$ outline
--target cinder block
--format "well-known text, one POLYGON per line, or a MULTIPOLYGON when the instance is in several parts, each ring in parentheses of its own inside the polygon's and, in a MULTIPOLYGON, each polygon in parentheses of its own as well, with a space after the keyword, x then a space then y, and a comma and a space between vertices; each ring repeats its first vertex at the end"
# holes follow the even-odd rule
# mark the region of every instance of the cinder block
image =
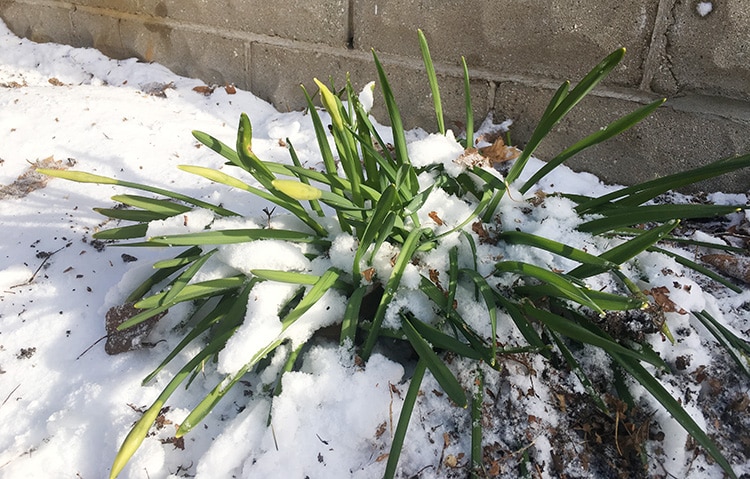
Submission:
POLYGON ((69 16, 70 9, 62 5, 60 7, 39 5, 31 6, 11 1, 0 2, 0 16, 11 31, 17 35, 39 43, 50 42, 69 44, 75 46, 87 46, 76 43, 73 33, 73 27, 69 16))
POLYGON ((419 56, 416 29, 424 29, 429 42, 434 61, 457 65, 462 55, 466 57, 469 67, 488 69, 503 75, 541 76, 556 79, 578 79, 614 49, 624 46, 631 52, 608 80, 612 84, 638 86, 642 75, 642 66, 652 34, 657 1, 641 0, 622 2, 603 2, 599 0, 580 0, 573 2, 547 1, 542 2, 499 0, 428 0, 417 2, 400 2, 396 0, 356 0, 354 10, 354 46, 360 49, 370 49, 402 55, 419 56))
POLYGON ((709 2, 713 9, 703 17, 698 11, 696 1, 678 1, 674 9, 674 20, 668 31, 667 55, 671 62, 662 68, 653 85, 655 90, 670 93, 685 91, 695 91, 709 95, 720 95, 743 99, 750 99, 750 3, 746 0, 724 0, 709 2))
POLYGON ((120 59, 137 56, 137 52, 122 44, 120 34, 120 20, 113 17, 94 14, 81 9, 71 12, 70 17, 72 22, 76 46, 94 47, 111 58, 120 59))
MULTIPOLYGON (((348 1, 342 0, 317 1, 301 0, 276 0, 272 2, 260 0, 213 0, 209 1, 161 0, 148 13, 181 21, 204 24, 208 26, 281 37, 287 39, 345 47, 348 39, 347 29, 348 1)), ((149 6, 156 2, 152 1, 146 2, 149 6)))
MULTIPOLYGON (((696 167, 727 157, 747 153, 750 149, 750 123, 705 113, 705 108, 687 108, 683 100, 667 103, 639 125, 608 141, 584 151, 565 164, 576 170, 592 172, 606 182, 622 184, 633 184, 696 167)), ((538 158, 549 160, 572 144, 640 106, 638 103, 617 99, 590 95, 579 104, 544 140, 535 154, 538 158)), ((511 84, 500 84, 497 89, 495 115, 497 120, 514 119, 510 137, 521 147, 525 144, 554 92, 550 89, 534 88, 511 84)), ((744 171, 703 182, 691 190, 747 192, 750 184, 750 171, 744 171)), ((744 114, 750 118, 750 105, 744 105, 744 114)))
POLYGON ((330 77, 339 88, 345 84, 347 71, 350 74, 354 87, 359 90, 368 82, 376 79, 375 66, 366 60, 365 55, 338 57, 329 52, 308 50, 257 43, 251 44, 250 87, 254 94, 271 103, 281 111, 301 110, 307 107, 300 85, 304 85, 308 92, 312 95, 318 90, 312 79, 317 78, 328 85, 330 77))
POLYGON ((214 34, 189 30, 178 27, 173 28, 159 23, 140 22, 132 20, 121 20, 119 28, 122 45, 132 51, 134 55, 146 61, 159 63, 169 68, 177 74, 202 79, 205 83, 223 85, 229 82, 245 90, 249 85, 246 76, 246 44, 241 40, 222 37, 214 34))

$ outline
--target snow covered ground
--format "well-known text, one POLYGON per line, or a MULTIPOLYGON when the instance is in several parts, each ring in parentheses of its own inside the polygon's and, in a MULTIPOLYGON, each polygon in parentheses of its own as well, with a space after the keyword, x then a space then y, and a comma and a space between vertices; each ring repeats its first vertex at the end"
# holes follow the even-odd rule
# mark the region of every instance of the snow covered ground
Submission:
MULTIPOLYGON (((162 250, 116 248, 90 238, 106 221, 91 208, 112 206, 120 188, 50 180, 32 172, 32 164, 74 169, 175 190, 228 206, 258 223, 266 221, 263 202, 197 178, 176 168, 180 163, 222 169, 224 160, 195 141, 190 132, 197 128, 233 145, 239 113, 247 112, 254 124, 254 153, 267 160, 287 161, 288 153, 280 140, 291 139, 304 165, 320 166, 311 120, 301 112, 280 113, 249 93, 220 86, 207 95, 202 81, 176 76, 159 65, 110 60, 94 50, 33 43, 16 37, 0 24, 0 344, 0 478, 106 478, 119 445, 144 408, 150 405, 180 365, 168 367, 154 382, 142 387, 141 382, 181 338, 170 332, 189 312, 174 307, 150 335, 156 346, 109 357, 98 340, 105 335, 104 316, 110 307, 121 304, 131 289, 151 273, 152 262, 170 256, 162 250)), ((129 478, 200 477, 376 478, 381 475, 408 382, 410 364, 375 354, 365 366, 355 364, 349 353, 322 342, 308 354, 301 369, 285 375, 283 393, 271 402, 265 388, 270 378, 247 377, 184 442, 174 441, 175 426, 214 385, 216 376, 208 373, 174 395, 156 427, 120 477, 129 478)), ((578 380, 547 367, 539 356, 508 360, 504 374, 487 371, 485 442, 486 466, 492 475, 515 478, 525 452, 532 477, 597 477, 596 440, 612 443, 608 428, 587 416, 578 380)), ((729 413, 741 416, 729 422, 705 404, 728 406, 748 393, 747 380, 725 384, 711 397, 706 377, 719 381, 738 377, 727 357, 685 315, 669 314, 671 330, 682 332, 674 346, 654 334, 652 342, 669 363, 681 358, 683 368, 665 384, 682 398, 687 410, 712 433, 747 423, 748 406, 729 413)), ((469 412, 453 406, 428 373, 415 411, 399 467, 402 477, 466 477, 469 452, 469 412)), ((686 310, 708 308, 739 334, 750 329, 749 292, 730 294, 719 288, 710 296, 684 269, 667 258, 648 254, 641 266, 653 287, 668 286, 673 300, 686 310)), ((686 446, 686 434, 657 406, 644 397, 643 425, 658 424, 639 441, 648 445, 649 465, 645 474, 655 477, 723 477, 718 467, 686 446)), ((561 234, 575 235, 568 202, 558 198, 528 219, 509 206, 505 217, 540 228, 558 228, 561 234)), ((562 168, 545 182, 545 189, 590 194, 609 190, 594 177, 562 168)), ((411 131, 413 161, 431 161, 447 152, 445 139, 411 131)), ((750 473, 739 430, 725 440, 740 448, 727 453, 738 475, 750 473)), ((242 359, 242 343, 221 357, 218 368, 230 371, 242 359)), ((462 212, 445 198, 431 206, 444 219, 462 212)), ((592 349, 589 364, 607 378, 609 359, 592 349)), ((224 251, 224 260, 241 270, 247 258, 224 251)), ((501 335, 511 344, 520 337, 507 323, 501 335)), ((748 203, 743 195, 716 195, 715 200, 748 203)), ((461 380, 470 367, 457 359, 452 365, 461 380)), ((286 295, 282 285, 266 289, 266 297, 286 295)), ((263 250, 269 262, 283 259, 263 250)), ((643 393, 633 386, 636 399, 643 393)), ((327 300, 335 309, 336 297, 327 300)))

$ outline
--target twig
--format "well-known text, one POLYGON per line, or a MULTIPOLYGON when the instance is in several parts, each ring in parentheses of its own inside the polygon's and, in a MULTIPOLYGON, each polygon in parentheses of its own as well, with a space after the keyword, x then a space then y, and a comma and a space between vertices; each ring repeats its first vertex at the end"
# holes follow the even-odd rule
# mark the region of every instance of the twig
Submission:
POLYGON ((15 391, 19 388, 21 384, 20 383, 14 388, 13 388, 4 400, 0 405, 1 408, 10 398, 15 391))
POLYGON ((47 254, 42 262, 32 275, 30 279, 23 283, 17 284, 10 287, 11 289, 20 287, 28 285, 32 283, 38 273, 44 266, 51 257, 55 254, 72 245, 72 241, 64 246, 52 252, 47 254))

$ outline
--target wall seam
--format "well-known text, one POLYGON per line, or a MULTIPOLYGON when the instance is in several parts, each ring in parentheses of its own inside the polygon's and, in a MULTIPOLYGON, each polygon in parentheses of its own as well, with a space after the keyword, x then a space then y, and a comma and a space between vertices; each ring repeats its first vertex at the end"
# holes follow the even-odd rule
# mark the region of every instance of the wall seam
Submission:
POLYGON ((646 91, 652 91, 651 86, 661 63, 661 59, 665 57, 666 53, 667 32, 670 26, 674 21, 673 9, 677 0, 660 0, 657 9, 654 25, 643 68, 643 74, 639 89, 646 91))

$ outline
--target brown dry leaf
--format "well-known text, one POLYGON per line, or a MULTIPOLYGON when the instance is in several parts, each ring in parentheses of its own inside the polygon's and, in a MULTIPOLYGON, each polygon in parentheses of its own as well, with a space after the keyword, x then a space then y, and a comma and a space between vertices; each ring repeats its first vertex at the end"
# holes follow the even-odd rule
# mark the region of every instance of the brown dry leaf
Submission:
POLYGON ((234 85, 232 84, 227 83, 224 88, 226 93, 229 95, 233 95, 236 94, 236 89, 234 85))
POLYGON ((54 86, 65 86, 65 84, 58 79, 54 77, 52 77, 48 79, 48 81, 49 83, 54 86))
POLYGON ((377 427, 375 435, 376 438, 380 438, 385 432, 387 428, 387 423, 384 421, 377 427))
POLYGON ((457 164, 468 167, 484 167, 488 168, 492 166, 492 165, 489 159, 481 154, 479 152, 476 148, 467 148, 459 157, 452 161, 457 164))
POLYGON ((376 458, 376 462, 381 462, 385 460, 389 457, 389 453, 385 453, 380 455, 376 458))
POLYGON ((433 211, 431 211, 428 215, 438 226, 442 226, 445 222, 438 216, 437 212, 433 211))
POLYGON ((750 258, 727 254, 708 254, 700 257, 701 261, 715 268, 720 272, 726 275, 744 282, 750 284, 750 258))
POLYGON ((40 168, 45 169, 51 169, 64 170, 75 164, 75 160, 69 158, 67 161, 55 160, 53 156, 30 163, 30 167, 12 183, 6 186, 0 186, 0 199, 9 198, 21 198, 38 189, 44 188, 51 178, 51 177, 37 173, 36 169, 40 168))
POLYGON ((669 289, 664 286, 650 289, 651 290, 645 290, 644 293, 653 297, 660 310, 664 312, 676 312, 679 314, 688 314, 685 310, 676 305, 669 297, 669 289))
POLYGON ((434 269, 429 269, 428 272, 430 281, 434 283, 438 289, 442 292, 443 290, 439 280, 439 271, 434 269))
POLYGON ((203 86, 197 86, 193 88, 193 92, 194 91, 204 95, 205 96, 209 96, 213 93, 215 88, 205 85, 201 85, 203 86))
POLYGON ((452 455, 449 455, 445 457, 444 461, 444 465, 449 468, 454 468, 458 467, 458 460, 456 456, 452 455))
POLYGON ((362 270, 362 275, 366 281, 371 282, 376 273, 375 269, 371 267, 363 271, 362 270))
POLYGON ((516 159, 520 156, 521 152, 518 148, 506 145, 501 137, 498 137, 492 145, 480 149, 479 152, 486 157, 487 157, 492 166, 516 159))
POLYGON ((105 352, 110 355, 114 355, 133 350, 142 347, 142 339, 147 336, 157 321, 163 317, 168 311, 160 313, 136 325, 121 331, 116 330, 119 326, 143 310, 134 307, 134 303, 125 303, 125 304, 112 307, 106 314, 105 320, 105 324, 107 335, 107 340, 105 346, 105 352))
POLYGON ((472 231, 476 233, 479 236, 481 244, 490 244, 494 243, 493 239, 487 230, 485 226, 480 220, 472 224, 472 231))

